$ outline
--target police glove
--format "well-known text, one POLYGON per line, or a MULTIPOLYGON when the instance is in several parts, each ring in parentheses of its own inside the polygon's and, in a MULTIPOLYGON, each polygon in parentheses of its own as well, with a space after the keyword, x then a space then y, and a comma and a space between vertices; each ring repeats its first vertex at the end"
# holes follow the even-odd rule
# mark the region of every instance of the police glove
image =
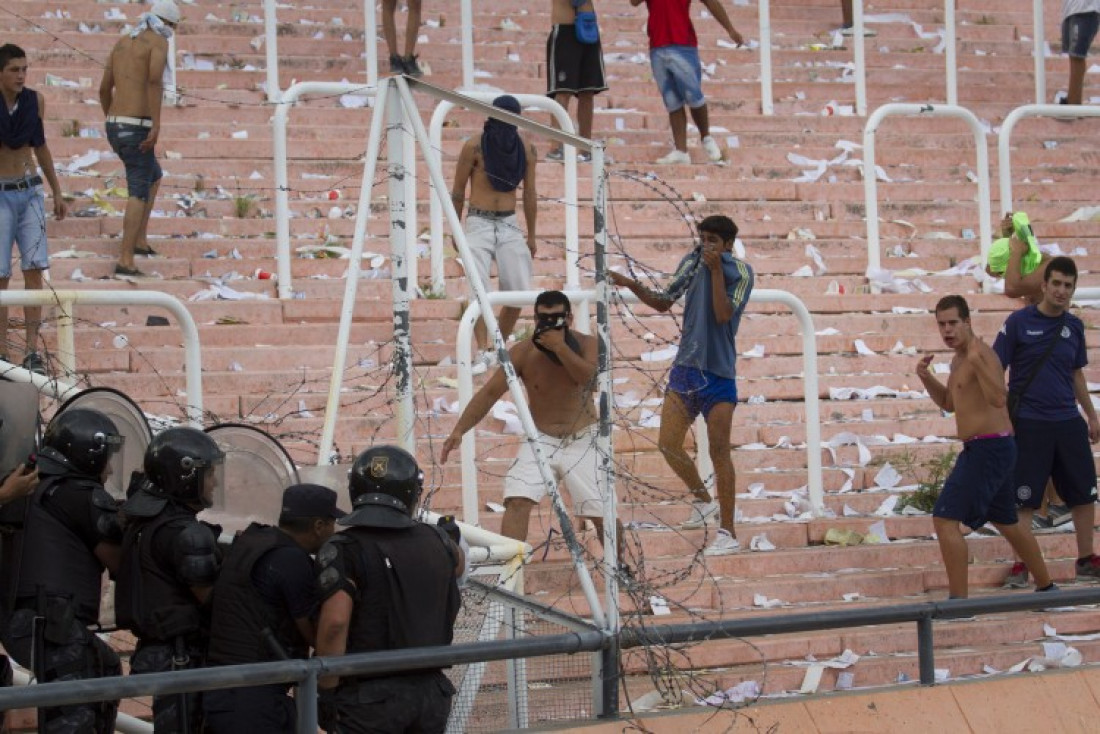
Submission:
POLYGON ((336 688, 319 689, 318 694, 317 706, 318 714, 318 723, 323 730, 332 734, 339 731, 339 719, 336 701, 336 688))
POLYGON ((440 517, 437 522, 437 526, 446 532, 449 537, 458 545, 461 538, 461 530, 453 515, 446 515, 440 517))

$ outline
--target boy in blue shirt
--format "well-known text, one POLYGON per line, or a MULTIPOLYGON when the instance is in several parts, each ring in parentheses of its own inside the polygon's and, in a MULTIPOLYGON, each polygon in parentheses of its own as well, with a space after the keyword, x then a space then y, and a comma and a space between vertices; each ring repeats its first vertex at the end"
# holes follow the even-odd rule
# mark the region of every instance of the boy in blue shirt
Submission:
POLYGON ((753 268, 731 254, 738 227, 729 217, 718 215, 705 218, 698 227, 701 244, 682 259, 666 291, 653 290, 624 275, 610 271, 609 277, 614 285, 628 288, 645 304, 666 313, 677 300, 684 298, 682 337, 667 388, 661 418, 659 448, 673 471, 684 482, 694 498, 691 518, 682 527, 703 527, 717 513, 720 526, 714 540, 704 551, 705 556, 726 555, 741 549, 734 530, 735 476, 730 450, 732 419, 737 402, 735 337, 754 283, 753 268), (717 503, 711 496, 683 444, 687 432, 700 412, 706 421, 709 440, 709 453, 714 466, 717 503))

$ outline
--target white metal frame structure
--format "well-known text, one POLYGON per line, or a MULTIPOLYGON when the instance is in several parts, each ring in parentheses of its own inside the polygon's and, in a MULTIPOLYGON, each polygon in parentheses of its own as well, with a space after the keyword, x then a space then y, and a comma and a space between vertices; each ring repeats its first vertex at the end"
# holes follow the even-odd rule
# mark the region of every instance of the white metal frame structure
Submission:
POLYGON ((1033 0, 1033 58, 1034 64, 1035 104, 1042 105, 1046 103, 1046 73, 1045 50, 1045 32, 1044 23, 1043 0, 1033 0))
POLYGON ((1001 210, 1006 213, 1014 210, 1011 167, 1011 137, 1017 123, 1024 118, 1039 117, 1065 118, 1070 117, 1100 117, 1100 106, 1085 105, 1033 104, 1016 107, 1004 119, 998 137, 998 165, 999 187, 1001 198, 1001 210))
MULTIPOLYGON (((193 426, 201 428, 203 412, 201 350, 197 326, 191 314, 181 302, 171 295, 154 291, 37 290, 0 290, 0 306, 52 306, 57 308, 58 362, 67 375, 76 375, 75 364, 74 314, 76 305, 125 305, 163 308, 176 318, 183 337, 185 366, 186 404, 187 419, 193 426)), ((16 368, 4 372, 7 377, 33 383, 41 391, 61 400, 80 390, 74 385, 16 368)))
MULTIPOLYGON (((878 270, 881 266, 881 261, 875 157, 875 134, 880 123, 889 116, 919 116, 952 117, 961 119, 968 124, 974 136, 976 151, 976 174, 978 178, 978 191, 977 198, 981 254, 984 262, 991 241, 990 190, 988 155, 985 132, 978 118, 969 110, 963 107, 946 105, 927 105, 892 103, 877 108, 868 119, 865 125, 863 139, 863 173, 867 230, 868 270, 878 270)), ((872 292, 880 292, 878 286, 872 281, 872 292)))
MULTIPOLYGON (((824 513, 819 394, 816 339, 812 315, 800 299, 786 291, 767 289, 754 289, 750 297, 751 302, 780 303, 789 307, 800 323, 803 348, 804 398, 806 415, 807 481, 813 513, 820 518, 824 513)), ((459 405, 464 409, 474 395, 471 367, 473 327, 482 314, 480 302, 472 302, 465 311, 460 321, 456 339, 456 355, 459 405)), ((476 444, 474 431, 468 431, 463 438, 461 449, 463 501, 463 518, 466 523, 476 525, 480 522, 477 486, 476 444)), ((489 292, 487 301, 492 305, 529 306, 533 304, 539 291, 489 292)), ((595 291, 568 291, 564 294, 576 305, 595 299, 595 291)), ((638 303, 637 296, 625 290, 618 290, 616 297, 627 303, 638 303)), ((710 458, 705 450, 699 450, 699 456, 710 458)), ((696 445, 706 445, 698 439, 696 445)), ((708 472, 700 471, 704 478, 708 472)), ((697 426, 706 424, 700 421, 697 426)))
MULTIPOLYGON (((609 348, 606 341, 606 300, 610 291, 604 279, 606 269, 603 257, 607 236, 604 228, 603 171, 604 159, 603 146, 514 115, 474 99, 413 79, 395 76, 380 83, 369 136, 332 374, 317 463, 328 463, 333 444, 364 241, 371 210, 372 187, 384 129, 388 133, 389 207, 391 237, 394 334, 393 362, 396 386, 396 423, 398 443, 409 449, 415 449, 409 302, 413 284, 409 277, 403 235, 407 228, 407 211, 416 201, 407 201, 402 181, 416 161, 404 159, 404 137, 416 140, 429 172, 432 194, 441 200, 460 256, 470 262, 470 249, 443 176, 439 158, 424 127, 410 88, 459 105, 592 153, 594 188, 597 293, 603 300, 599 315, 601 343, 600 352, 601 429, 598 438, 603 496, 613 498, 609 505, 614 508, 613 461, 611 454, 610 417, 611 376, 609 348)), ((612 606, 607 615, 601 605, 572 530, 572 524, 537 439, 538 433, 488 300, 488 293, 473 270, 466 278, 478 302, 485 305, 484 319, 491 333, 524 429, 536 456, 543 481, 570 547, 574 565, 597 627, 614 634, 618 630, 617 582, 613 573, 607 575, 607 587, 612 606)), ((614 525, 612 521, 604 557, 611 569, 616 568, 614 525)))

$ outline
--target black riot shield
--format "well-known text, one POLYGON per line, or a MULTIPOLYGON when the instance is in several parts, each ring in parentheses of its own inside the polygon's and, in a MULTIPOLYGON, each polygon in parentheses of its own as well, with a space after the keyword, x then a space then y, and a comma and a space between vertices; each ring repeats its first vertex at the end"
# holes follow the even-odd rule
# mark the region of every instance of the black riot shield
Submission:
POLYGON ((281 512, 282 494, 286 487, 299 482, 298 472, 293 461, 283 446, 273 436, 258 428, 246 424, 225 423, 205 429, 225 454, 224 479, 222 486, 216 491, 211 509, 204 514, 204 518, 222 525, 225 531, 230 533, 242 530, 252 521, 275 525, 281 512))

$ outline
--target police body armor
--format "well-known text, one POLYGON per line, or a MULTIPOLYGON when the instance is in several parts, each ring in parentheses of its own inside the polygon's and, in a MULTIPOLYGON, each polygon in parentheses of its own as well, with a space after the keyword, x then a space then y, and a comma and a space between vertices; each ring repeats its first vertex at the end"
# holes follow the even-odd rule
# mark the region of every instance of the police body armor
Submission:
POLYGON ((43 480, 36 489, 29 503, 23 543, 22 559, 16 596, 18 607, 34 607, 40 589, 48 596, 68 597, 76 617, 87 625, 98 622, 100 603, 103 566, 92 550, 71 530, 43 506, 43 500, 57 492, 88 492, 92 494, 91 502, 105 509, 114 509, 114 501, 98 482, 90 479, 60 476, 50 476, 43 480))
POLYGON ((294 621, 286 611, 277 609, 261 598, 252 581, 251 573, 256 563, 269 551, 282 546, 298 547, 293 540, 276 528, 254 523, 235 539, 221 570, 213 594, 213 615, 218 624, 212 626, 207 660, 210 664, 221 665, 272 661, 283 657, 304 658, 308 656, 308 646, 301 636, 294 621))
POLYGON ((355 603, 348 636, 348 653, 450 644, 453 638, 453 626, 462 602, 455 575, 456 558, 447 536, 435 526, 416 523, 406 529, 353 527, 333 537, 355 548, 354 560, 359 596, 355 603))
POLYGON ((177 580, 175 569, 161 567, 153 554, 153 540, 157 531, 172 525, 185 525, 198 522, 192 512, 169 504, 160 514, 147 521, 127 526, 122 547, 122 557, 116 587, 116 617, 119 628, 129 628, 144 643, 158 642, 171 643, 178 637, 194 637, 202 630, 202 620, 200 606, 190 589, 177 580))

